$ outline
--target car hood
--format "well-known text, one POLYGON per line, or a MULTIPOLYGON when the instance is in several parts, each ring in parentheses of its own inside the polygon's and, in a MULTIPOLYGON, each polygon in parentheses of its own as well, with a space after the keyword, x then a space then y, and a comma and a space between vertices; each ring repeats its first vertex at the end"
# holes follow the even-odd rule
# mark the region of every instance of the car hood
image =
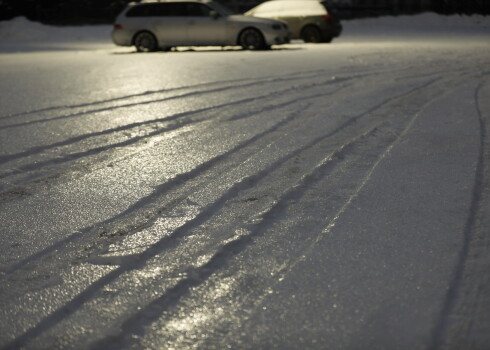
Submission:
POLYGON ((228 17, 233 20, 233 21, 251 23, 262 24, 268 25, 266 24, 275 24, 279 23, 283 24, 285 22, 283 22, 276 20, 251 16, 245 15, 232 15, 228 17))

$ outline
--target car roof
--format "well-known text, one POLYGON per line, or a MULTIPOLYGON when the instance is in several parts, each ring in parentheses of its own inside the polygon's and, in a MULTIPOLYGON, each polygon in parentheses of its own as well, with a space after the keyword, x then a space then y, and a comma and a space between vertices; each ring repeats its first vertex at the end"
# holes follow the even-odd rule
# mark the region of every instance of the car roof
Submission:
POLYGON ((327 0, 267 0, 269 1, 265 1, 261 3, 272 1, 277 2, 304 2, 308 1, 312 2, 310 1, 319 2, 324 2, 327 0))
POLYGON ((212 0, 143 0, 138 3, 155 3, 164 2, 162 3, 169 2, 190 2, 205 3, 209 3, 214 1, 212 0))

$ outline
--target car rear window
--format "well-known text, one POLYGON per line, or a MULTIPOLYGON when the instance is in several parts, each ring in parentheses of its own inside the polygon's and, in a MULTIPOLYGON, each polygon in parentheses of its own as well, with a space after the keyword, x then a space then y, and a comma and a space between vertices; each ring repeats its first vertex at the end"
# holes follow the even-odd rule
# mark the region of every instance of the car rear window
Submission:
POLYGON ((126 17, 144 17, 161 16, 165 14, 165 8, 161 5, 166 5, 164 4, 144 4, 136 6, 135 6, 128 10, 126 14, 126 17))

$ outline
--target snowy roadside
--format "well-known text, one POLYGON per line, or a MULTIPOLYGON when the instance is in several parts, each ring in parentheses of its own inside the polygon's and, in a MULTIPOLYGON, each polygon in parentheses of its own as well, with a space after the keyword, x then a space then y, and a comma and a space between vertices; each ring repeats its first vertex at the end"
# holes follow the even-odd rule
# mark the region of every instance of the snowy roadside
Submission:
POLYGON ((0 52, 20 52, 41 51, 64 50, 89 50, 105 48, 112 45, 110 34, 112 27, 109 25, 85 26, 71 26, 61 27, 45 25, 37 22, 33 22, 23 17, 18 17, 8 21, 0 22, 0 52))
MULTIPOLYGON (((455 40, 453 34, 458 33, 458 38, 474 37, 478 38, 490 34, 490 18, 481 15, 465 16, 454 15, 450 16, 444 16, 432 13, 426 13, 413 16, 383 17, 343 21, 344 30, 340 38, 335 42, 348 42, 352 40, 357 40, 361 37, 367 40, 374 38, 378 40, 388 40, 392 38, 407 40, 420 39, 420 34, 424 32, 424 37, 428 40, 433 38, 455 40)), ((115 48, 110 38, 112 25, 82 26, 69 26, 63 27, 44 25, 40 23, 30 21, 23 17, 18 17, 8 21, 0 22, 0 53, 13 52, 47 51, 58 50, 93 50, 115 48)))

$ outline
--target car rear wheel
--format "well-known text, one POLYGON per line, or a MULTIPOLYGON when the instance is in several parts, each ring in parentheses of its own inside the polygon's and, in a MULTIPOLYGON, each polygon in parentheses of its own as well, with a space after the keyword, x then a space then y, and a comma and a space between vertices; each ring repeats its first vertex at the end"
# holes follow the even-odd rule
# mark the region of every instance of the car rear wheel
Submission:
POLYGON ((265 42, 263 37, 261 33, 257 29, 251 28, 247 28, 240 33, 239 40, 239 44, 245 49, 251 50, 264 49, 266 48, 265 42))
POLYGON ((157 40, 153 34, 145 31, 145 32, 138 32, 134 38, 134 45, 136 48, 138 52, 152 52, 157 50, 158 46, 157 40))
POLYGON ((323 41, 323 39, 322 35, 320 31, 317 27, 313 26, 308 26, 303 29, 301 33, 301 37, 305 42, 312 43, 318 43, 323 41))

